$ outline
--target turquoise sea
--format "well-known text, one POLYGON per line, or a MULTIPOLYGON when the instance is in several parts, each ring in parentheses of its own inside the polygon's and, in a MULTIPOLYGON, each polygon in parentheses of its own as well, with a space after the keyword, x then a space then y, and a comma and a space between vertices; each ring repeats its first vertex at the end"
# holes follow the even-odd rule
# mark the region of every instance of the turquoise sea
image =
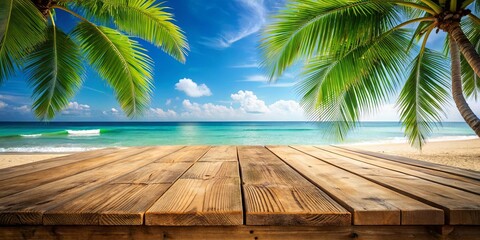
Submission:
MULTIPOLYGON (((346 144, 406 142, 399 122, 363 122, 359 128, 352 132, 344 142, 333 140, 324 135, 327 124, 307 122, 51 122, 47 123, 41 122, 0 122, 0 152, 62 152, 81 151, 106 147, 156 145, 286 145, 309 144, 346 144)), ((464 123, 450 123, 445 123, 431 135, 431 141, 475 138, 474 132, 464 123)))

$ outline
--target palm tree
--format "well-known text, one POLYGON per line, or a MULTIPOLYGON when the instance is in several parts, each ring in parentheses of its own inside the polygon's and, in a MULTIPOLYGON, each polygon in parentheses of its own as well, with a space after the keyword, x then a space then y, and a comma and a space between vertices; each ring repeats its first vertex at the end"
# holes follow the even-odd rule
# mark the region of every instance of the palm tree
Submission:
POLYGON ((473 13, 480 12, 480 1, 430 0, 291 0, 284 9, 274 16, 264 30, 261 46, 265 59, 263 64, 274 82, 288 67, 299 61, 303 61, 304 65, 298 90, 303 95, 302 104, 313 119, 330 122, 333 135, 343 139, 349 130, 353 129, 362 115, 378 110, 403 85, 397 101, 402 124, 410 143, 421 148, 433 127, 440 121, 449 97, 448 88, 452 88, 452 95, 461 114, 470 127, 480 136, 480 121, 467 104, 464 96, 477 98, 480 91, 480 58, 478 54, 480 47, 480 19, 473 13), (442 30, 447 34, 444 53, 428 48, 427 39, 442 30), (451 55, 449 65, 448 51, 451 55))
POLYGON ((184 62, 188 45, 182 32, 173 22, 172 14, 165 12, 166 8, 152 0, 0 0, 0 84, 20 70, 27 73, 29 83, 33 88, 34 103, 32 107, 36 116, 44 120, 52 119, 56 114, 68 105, 68 100, 73 97, 81 86, 84 73, 83 58, 113 88, 117 99, 126 115, 131 117, 141 113, 147 106, 152 88, 153 61, 134 38, 138 37, 152 43, 180 62, 184 62), (55 15, 56 11, 64 11, 77 18, 78 22, 71 32, 67 32, 57 27, 55 15))

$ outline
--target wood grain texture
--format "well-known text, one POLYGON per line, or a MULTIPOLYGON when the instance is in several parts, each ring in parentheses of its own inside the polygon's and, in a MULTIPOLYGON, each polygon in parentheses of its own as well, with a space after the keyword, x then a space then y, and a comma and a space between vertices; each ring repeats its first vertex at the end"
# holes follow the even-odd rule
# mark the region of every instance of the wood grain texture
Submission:
POLYGON ((423 161, 413 159, 404 157, 385 154, 367 151, 357 149, 353 148, 349 148, 341 147, 355 152, 356 152, 381 158, 386 160, 403 163, 409 165, 416 166, 424 168, 452 174, 473 179, 480 181, 480 172, 475 171, 451 166, 444 165, 423 161))
POLYGON ((326 194, 308 181, 265 148, 263 147, 243 146, 238 148, 244 192, 244 201, 247 225, 314 225, 318 226, 325 225, 351 225, 351 214, 326 194))
POLYGON ((476 180, 466 181, 457 180, 458 175, 449 174, 445 174, 446 176, 441 177, 434 174, 429 174, 422 171, 413 170, 409 168, 395 164, 390 161, 382 161, 377 157, 365 155, 353 152, 339 148, 327 146, 322 146, 321 148, 328 151, 356 160, 369 164, 391 170, 406 174, 437 183, 473 193, 479 195, 480 193, 480 182, 472 183, 476 180))
MULTIPOLYGON (((42 224, 42 217, 44 212, 88 192, 105 184, 114 179, 137 169, 162 157, 178 150, 181 147, 169 146, 163 147, 153 147, 140 150, 142 152, 133 155, 122 152, 125 154, 120 153, 116 156, 122 160, 112 162, 87 171, 82 172, 45 184, 6 197, 0 198, 0 224, 42 224)), ((135 152, 138 149, 130 149, 135 152)))
POLYGON ((26 174, 13 178, 6 179, 0 181, 0 197, 4 197, 12 194, 17 193, 58 180, 77 174, 101 167, 110 163, 125 159, 126 157, 133 156, 142 152, 147 148, 133 148, 126 150, 121 150, 107 155, 90 158, 77 162, 61 165, 47 169, 28 174, 26 174))
POLYGON ((473 226, 456 226, 452 232, 443 236, 434 231, 430 227, 424 226, 347 226, 341 227, 329 226, 325 227, 293 226, 244 226, 190 226, 184 227, 148 226, 32 226, 10 227, 0 226, 0 236, 6 239, 17 240, 30 239, 34 240, 65 239, 140 239, 144 240, 173 239, 183 239, 187 240, 196 239, 203 239, 207 240, 214 239, 298 239, 370 239, 375 240, 396 239, 435 240, 439 239, 452 240, 477 240, 480 233, 480 228, 473 226))
POLYGON ((169 155, 158 160, 155 162, 164 163, 168 163, 187 162, 194 162, 198 160, 198 157, 204 155, 210 148, 210 146, 187 146, 177 153, 175 154, 169 155))
POLYGON ((43 170, 55 167, 62 166, 67 164, 81 161, 92 158, 98 157, 120 151, 116 148, 106 148, 104 149, 84 152, 72 154, 65 156, 48 159, 36 162, 29 163, 21 165, 5 168, 0 169, 0 180, 26 175, 43 170))
POLYGON ((240 186, 240 179, 236 151, 227 150, 231 148, 216 147, 209 149, 208 153, 197 162, 178 180, 171 187, 146 213, 145 217, 146 225, 159 225, 180 226, 203 225, 240 225, 243 223, 242 208, 242 202, 240 186))
POLYGON ((236 146, 213 146, 199 161, 203 162, 220 161, 224 162, 225 161, 232 161, 237 162, 237 150, 236 146))
POLYGON ((317 159, 287 146, 270 146, 269 149, 281 159, 299 172, 308 179, 313 182, 352 213, 353 220, 353 224, 358 225, 435 225, 444 224, 444 215, 442 210, 427 205, 418 201, 402 195, 396 192, 351 173, 317 159))
POLYGON ((48 225, 143 225, 143 216, 146 209, 166 191, 171 184, 107 184, 45 212, 43 216, 43 224, 48 225))
POLYGON ((470 171, 452 173, 454 169, 405 162, 329 147, 299 146, 290 147, 282 146, 263 147, 257 146, 164 146, 118 149, 111 151, 107 149, 59 158, 17 167, 3 171, 8 177, 0 176, 0 219, 0 239, 97 238, 125 237, 150 238, 227 238, 231 239, 260 238, 299 238, 304 237, 351 238, 394 239, 417 238, 468 239, 472 236, 478 237, 480 221, 480 200, 475 173, 470 171), (400 224, 409 226, 364 226, 368 224, 400 224), (40 224, 55 224, 51 227, 30 226, 40 224), (442 209, 446 225, 436 225, 442 223, 442 209), (77 225, 79 230, 64 224, 77 225), (132 226, 144 224, 163 226, 132 226), (423 223, 437 228, 422 227, 423 223), (5 225, 22 225, 17 228, 5 225))
MULTIPOLYGON (((53 225, 140 225, 144 224, 144 213, 186 170, 206 152, 206 148, 202 151, 195 152, 196 156, 190 156, 190 161, 176 162, 170 163, 152 162, 138 169, 111 181, 110 183, 69 201, 45 212, 43 219, 44 224, 53 225)), ((170 154, 163 154, 163 158, 173 159, 176 156, 183 156, 182 150, 197 149, 196 147, 186 147, 170 154)), ((157 154, 156 161, 161 161, 162 157, 157 154)), ((181 147, 174 147, 177 149, 181 147)))
POLYGON ((446 215, 446 224, 455 225, 459 225, 480 224, 480 196, 467 192, 435 183, 422 179, 375 166, 361 162, 311 146, 293 146, 297 149, 307 153, 331 164, 367 179, 381 185, 433 206, 443 209, 446 215))

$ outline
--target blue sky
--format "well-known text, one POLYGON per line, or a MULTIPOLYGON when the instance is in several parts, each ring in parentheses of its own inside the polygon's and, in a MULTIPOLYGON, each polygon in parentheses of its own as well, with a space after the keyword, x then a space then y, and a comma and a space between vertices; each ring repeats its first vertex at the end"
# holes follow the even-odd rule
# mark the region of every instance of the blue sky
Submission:
MULTIPOLYGON (((262 69, 257 67, 260 60, 258 47, 259 31, 268 20, 268 16, 283 6, 285 2, 276 0, 212 0, 208 1, 188 0, 177 1, 168 0, 165 4, 175 16, 176 22, 186 34, 190 47, 186 64, 181 64, 148 43, 140 41, 155 61, 154 80, 155 89, 151 99, 150 108, 142 117, 133 120, 160 121, 199 121, 252 120, 307 120, 298 103, 301 97, 296 93, 294 85, 300 67, 291 68, 275 85, 267 83, 262 69)), ((95 72, 88 68, 83 86, 76 96, 70 100, 70 107, 56 117, 56 121, 124 121, 129 119, 125 117, 115 99, 113 91, 95 72)), ((35 120, 30 110, 31 102, 30 98, 31 92, 22 73, 18 73, 16 77, 10 79, 0 87, 0 115, 2 121, 22 121, 35 120)), ((394 106, 395 97, 392 97, 392 103, 385 106, 379 111, 383 114, 365 116, 363 120, 399 121, 394 106)), ((57 12, 57 22, 65 29, 70 29, 77 20, 62 12, 57 12)), ((462 121, 452 106, 447 112, 450 121, 462 121)), ((442 37, 435 36, 430 42, 434 45, 439 45, 442 37)))

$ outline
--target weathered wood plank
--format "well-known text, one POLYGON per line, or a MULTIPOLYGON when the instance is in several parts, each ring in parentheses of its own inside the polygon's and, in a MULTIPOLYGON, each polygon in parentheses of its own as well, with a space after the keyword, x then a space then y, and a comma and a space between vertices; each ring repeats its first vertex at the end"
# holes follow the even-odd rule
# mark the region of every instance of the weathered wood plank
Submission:
POLYGON ((166 156, 154 162, 165 163, 169 163, 188 162, 194 162, 198 160, 198 156, 204 155, 203 154, 210 149, 210 146, 189 146, 184 149, 183 149, 176 154, 166 156))
POLYGON ((385 154, 367 151, 351 148, 341 147, 355 152, 356 152, 381 158, 387 160, 406 164, 425 168, 444 172, 461 176, 466 177, 480 181, 480 176, 479 172, 471 170, 459 168, 451 166, 444 165, 423 161, 413 159, 404 157, 385 154))
POLYGON ((0 224, 42 224, 43 213, 65 202, 67 202, 83 194, 101 186, 116 178, 146 165, 162 157, 178 150, 181 147, 171 146, 157 147, 146 148, 143 152, 132 155, 128 154, 123 156, 123 159, 106 164, 93 169, 70 176, 15 194, 0 198, 0 224))
POLYGON ((296 150, 287 146, 270 146, 267 148, 292 167, 327 193, 351 212, 353 217, 353 224, 358 225, 435 225, 444 224, 444 215, 442 210, 432 207, 403 195, 351 173, 296 150))
POLYGON ((118 151, 107 155, 90 158, 68 164, 61 165, 29 174, 27 174, 3 180, 0 181, 0 197, 4 197, 12 194, 21 192, 45 184, 87 171, 118 161, 120 161, 126 158, 143 152, 147 148, 132 148, 118 151))
POLYGON ((142 225, 144 211, 158 198, 166 191, 171 184, 106 184, 96 189, 66 203, 45 212, 43 216, 43 224, 48 225, 142 225))
POLYGON ((371 156, 364 155, 339 148, 327 146, 322 146, 321 148, 328 151, 353 159, 366 163, 380 167, 399 172, 437 183, 473 193, 476 194, 480 194, 480 185, 476 184, 466 181, 457 180, 458 175, 444 174, 448 176, 442 176, 442 177, 432 174, 425 173, 421 171, 413 170, 409 168, 397 165, 390 161, 385 162, 383 161, 379 161, 379 158, 371 156))
POLYGON ((45 212, 43 218, 43 223, 50 225, 137 225, 143 225, 144 213, 172 184, 177 179, 197 160, 208 150, 208 147, 203 147, 189 146, 167 155, 162 158, 157 158, 149 163, 138 169, 120 177, 103 186, 85 194, 62 204, 45 212), (183 151, 195 152, 196 156, 191 156, 189 162, 166 163, 158 162, 164 158, 171 159, 176 156, 184 156, 183 151), (197 151, 202 148, 204 151, 197 151))
POLYGON ((255 147, 243 146, 238 148, 239 157, 243 184, 246 218, 246 225, 351 225, 351 214, 326 194, 303 177, 287 165, 264 147, 255 147))
MULTIPOLYGON (((448 178, 449 179, 453 179, 457 181, 461 181, 480 186, 480 181, 469 177, 465 177, 458 174, 454 174, 446 172, 418 166, 404 163, 376 156, 370 155, 356 151, 351 150, 353 149, 343 147, 335 146, 333 146, 333 147, 341 149, 345 151, 360 155, 361 156, 369 157, 378 161, 384 162, 392 164, 413 170, 440 177, 448 178)), ((417 161, 419 160, 414 160, 417 161)))
POLYGON ((71 154, 66 156, 58 157, 44 160, 11 167, 5 168, 0 169, 0 180, 16 177, 29 174, 43 170, 76 162, 96 157, 98 157, 119 151, 121 149, 113 148, 106 148, 103 149, 85 152, 71 154))
POLYGON ((428 204, 443 209, 446 215, 446 223, 452 225, 465 225, 480 224, 480 196, 453 188, 449 187, 397 172, 361 162, 311 146, 293 146, 295 148, 329 163, 381 185, 428 204))
POLYGON ((146 213, 145 220, 147 225, 161 225, 180 226, 203 225, 240 225, 243 223, 242 208, 242 202, 240 186, 240 180, 236 150, 232 151, 230 148, 218 147, 214 147, 207 152, 208 153, 197 162, 177 181, 172 186, 146 213))
POLYGON ((33 240, 66 239, 140 239, 144 240, 173 239, 203 239, 207 240, 214 239, 310 239, 370 239, 374 240, 395 239, 436 240, 436 239, 455 240, 477 240, 480 233, 480 228, 473 226, 456 226, 450 234, 442 236, 437 233, 427 226, 328 226, 324 227, 318 226, 313 227, 305 226, 244 226, 184 226, 180 227, 166 226, 21 226, 17 227, 7 226, 0 226, 0 236, 6 239, 17 240, 29 239, 33 240))
POLYGON ((228 161, 232 161, 237 162, 237 150, 236 146, 213 146, 211 150, 204 155, 199 161, 202 162, 207 161, 205 162, 218 161, 223 161, 221 162, 228 161))

